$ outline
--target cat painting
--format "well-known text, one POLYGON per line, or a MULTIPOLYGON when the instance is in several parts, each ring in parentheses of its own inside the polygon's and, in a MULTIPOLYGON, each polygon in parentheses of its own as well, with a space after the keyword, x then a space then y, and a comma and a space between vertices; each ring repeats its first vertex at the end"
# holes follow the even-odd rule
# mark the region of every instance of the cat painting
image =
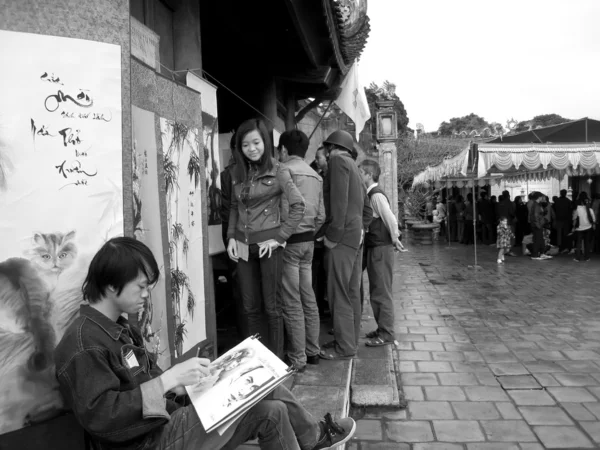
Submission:
POLYGON ((35 233, 32 239, 32 246, 26 253, 29 259, 21 258, 12 258, 0 263, 0 362, 0 434, 52 417, 63 409, 63 401, 58 390, 53 361, 53 351, 68 325, 76 318, 83 300, 81 288, 86 275, 90 256, 79 257, 75 238, 75 231, 65 233, 35 233))
POLYGON ((29 258, 48 285, 48 289, 52 290, 55 286, 61 273, 66 269, 72 265, 77 256, 77 247, 75 243, 75 230, 64 234, 59 232, 45 234, 41 233, 35 233, 32 240, 33 245, 26 253, 29 258))

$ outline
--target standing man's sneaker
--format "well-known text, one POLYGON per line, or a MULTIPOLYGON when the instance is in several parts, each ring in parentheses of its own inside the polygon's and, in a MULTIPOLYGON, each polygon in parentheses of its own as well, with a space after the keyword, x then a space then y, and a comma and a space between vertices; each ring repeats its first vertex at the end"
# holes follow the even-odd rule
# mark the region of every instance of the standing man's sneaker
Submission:
POLYGON ((542 260, 552 259, 553 257, 549 255, 543 254, 541 254, 540 257, 542 260))
POLYGON ((542 260, 542 258, 540 257, 531 257, 531 260, 542 260))
POLYGON ((573 261, 578 262, 580 262, 580 260, 576 258, 574 258, 573 261))
POLYGON ((320 422, 321 432, 320 436, 316 444, 312 450, 326 450, 335 448, 347 442, 353 435, 356 429, 356 422, 351 418, 347 418, 339 419, 336 423, 332 418, 330 413, 326 413, 324 420, 320 422))

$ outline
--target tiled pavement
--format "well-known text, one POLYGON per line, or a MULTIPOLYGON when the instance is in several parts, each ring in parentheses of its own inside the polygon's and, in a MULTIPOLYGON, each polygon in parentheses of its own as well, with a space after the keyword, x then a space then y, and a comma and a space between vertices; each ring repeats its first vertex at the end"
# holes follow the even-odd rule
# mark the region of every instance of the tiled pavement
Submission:
POLYGON ((387 411, 368 409, 358 422, 356 437, 348 447, 352 450, 513 450, 525 450, 581 448, 600 448, 600 257, 595 255, 586 263, 575 263, 570 256, 559 256, 550 261, 533 261, 525 257, 507 258, 505 266, 496 265, 495 248, 481 247, 478 252, 480 269, 467 268, 473 263, 473 247, 453 244, 451 248, 443 245, 410 247, 410 253, 398 254, 394 281, 396 324, 401 385, 409 406, 405 410, 387 411))

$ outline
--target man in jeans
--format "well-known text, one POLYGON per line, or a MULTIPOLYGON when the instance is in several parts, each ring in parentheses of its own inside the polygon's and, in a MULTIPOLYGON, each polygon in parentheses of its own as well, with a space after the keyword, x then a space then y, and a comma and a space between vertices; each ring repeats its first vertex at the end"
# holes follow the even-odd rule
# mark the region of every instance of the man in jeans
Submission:
POLYGON ((122 313, 137 314, 149 299, 151 289, 159 277, 158 265, 149 248, 132 238, 120 237, 109 240, 93 258, 83 288, 84 299, 90 304, 81 306, 80 315, 67 330, 56 349, 54 356, 60 391, 78 421, 90 435, 97 449, 135 450, 139 449, 200 450, 234 449, 246 441, 258 438, 260 449, 277 450, 320 450, 334 448, 350 439, 355 430, 355 422, 349 418, 334 422, 328 413, 323 421, 315 420, 286 387, 280 386, 244 414, 221 435, 216 430, 207 434, 195 409, 186 396, 185 386, 193 385, 209 374, 209 359, 193 357, 163 372, 145 349, 140 332, 129 325, 122 313))
MULTIPOLYGON (((291 364, 300 372, 304 371, 307 364, 319 364, 319 338, 320 324, 318 307, 312 285, 312 266, 315 232, 319 230, 325 219, 323 197, 322 178, 303 160, 309 145, 309 139, 302 131, 292 130, 283 132, 279 141, 279 159, 289 170, 293 180, 305 201, 305 213, 299 225, 287 241, 283 257, 282 294, 283 317, 288 339, 288 349, 287 356, 291 364)), ((282 220, 286 219, 287 208, 284 199, 282 205, 282 220)))
POLYGON ((394 312, 392 286, 394 261, 394 250, 401 250, 402 246, 399 240, 399 232, 397 220, 390 207, 389 200, 383 191, 378 185, 381 170, 378 163, 372 160, 363 160, 359 166, 360 173, 367 188, 367 193, 373 213, 373 217, 365 237, 366 265, 369 281, 370 301, 378 328, 367 334, 368 340, 365 345, 372 347, 387 345, 393 343, 395 339, 394 330, 394 312))

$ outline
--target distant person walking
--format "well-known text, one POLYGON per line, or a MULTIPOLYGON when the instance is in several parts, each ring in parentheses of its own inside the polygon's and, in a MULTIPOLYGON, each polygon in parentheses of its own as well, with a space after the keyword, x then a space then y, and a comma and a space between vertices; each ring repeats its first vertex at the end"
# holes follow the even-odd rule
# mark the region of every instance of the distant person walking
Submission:
POLYGON ((576 254, 574 261, 578 262, 581 261, 581 245, 583 244, 584 248, 583 255, 584 261, 589 261, 591 257, 589 257, 591 248, 594 230, 596 226, 596 219, 594 212, 590 206, 590 202, 586 192, 580 192, 577 201, 577 207, 573 214, 573 226, 576 236, 576 254))

